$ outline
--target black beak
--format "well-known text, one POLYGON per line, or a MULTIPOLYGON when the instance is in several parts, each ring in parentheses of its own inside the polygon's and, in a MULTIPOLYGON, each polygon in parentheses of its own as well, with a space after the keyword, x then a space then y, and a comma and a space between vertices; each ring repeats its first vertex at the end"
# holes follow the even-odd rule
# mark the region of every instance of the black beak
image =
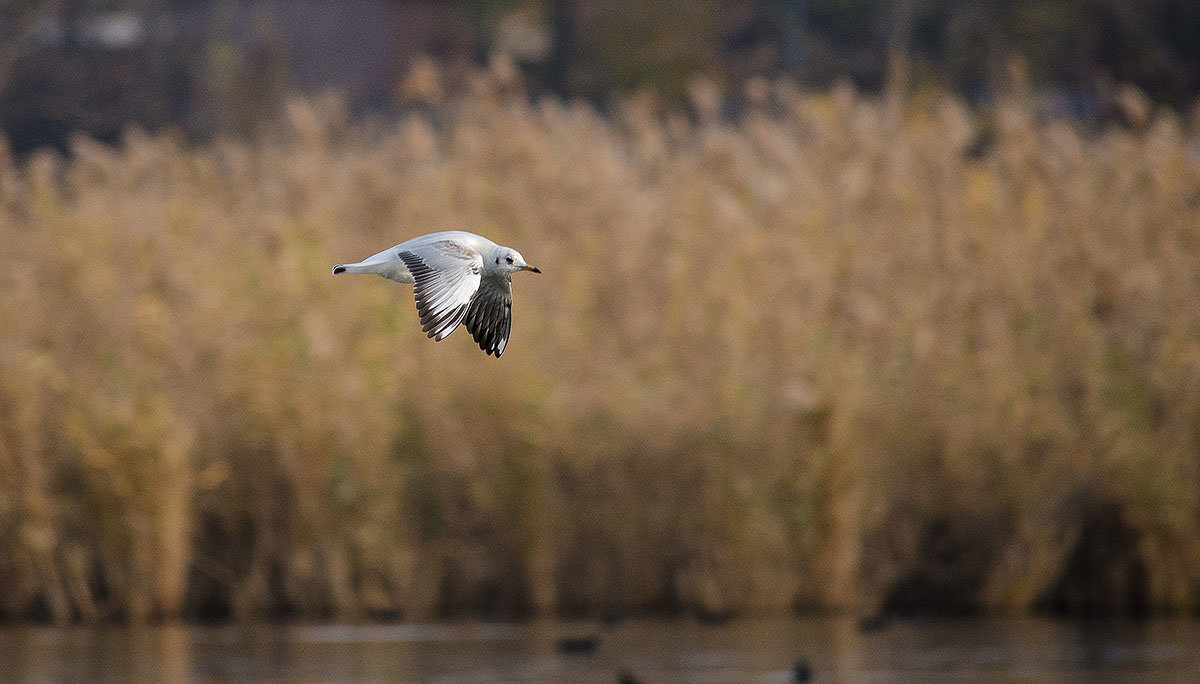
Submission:
POLYGON ((540 269, 539 269, 535 267, 526 265, 524 268, 524 270, 532 271, 531 272, 540 274, 541 273, 540 269))

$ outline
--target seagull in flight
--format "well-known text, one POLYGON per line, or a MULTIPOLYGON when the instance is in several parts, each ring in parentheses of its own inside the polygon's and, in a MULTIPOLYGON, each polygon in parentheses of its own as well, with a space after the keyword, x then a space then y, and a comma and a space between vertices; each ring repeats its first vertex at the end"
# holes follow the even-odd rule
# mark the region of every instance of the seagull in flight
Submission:
POLYGON ((460 324, 464 324, 485 354, 501 355, 507 343, 511 325, 511 275, 519 271, 541 272, 538 268, 528 265, 522 255, 514 249, 499 245, 479 235, 464 231, 443 231, 415 237, 359 262, 333 266, 333 274, 348 273, 376 274, 397 282, 412 283, 422 330, 431 338, 440 341, 450 335, 460 324))

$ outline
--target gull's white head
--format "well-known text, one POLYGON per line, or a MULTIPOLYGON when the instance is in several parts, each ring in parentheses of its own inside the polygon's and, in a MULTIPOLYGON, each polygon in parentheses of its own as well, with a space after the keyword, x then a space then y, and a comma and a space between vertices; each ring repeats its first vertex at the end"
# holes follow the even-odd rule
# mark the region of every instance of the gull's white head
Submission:
POLYGON ((516 250, 506 247, 498 247, 492 254, 492 263, 487 265, 491 270, 509 274, 524 270, 536 273, 542 273, 538 268, 528 265, 522 255, 516 250))

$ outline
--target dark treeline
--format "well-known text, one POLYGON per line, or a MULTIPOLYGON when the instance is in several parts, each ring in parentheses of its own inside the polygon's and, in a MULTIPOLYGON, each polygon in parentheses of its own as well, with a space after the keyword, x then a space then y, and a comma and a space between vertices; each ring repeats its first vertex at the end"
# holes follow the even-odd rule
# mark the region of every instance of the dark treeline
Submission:
POLYGON ((500 55, 514 62, 528 87, 537 92, 606 100, 619 93, 646 87, 682 101, 690 79, 699 73, 731 87, 752 75, 788 76, 815 88, 846 78, 863 91, 931 86, 959 91, 972 103, 988 102, 1016 78, 1036 89, 1057 113, 1084 119, 1107 119, 1120 99, 1116 84, 1132 84, 1155 102, 1186 110, 1200 87, 1200 5, 1182 0, 1019 0, 1011 3, 992 0, 738 0, 592 1, 584 0, 455 0, 451 2, 227 0, 15 1, 0 2, 0 122, 17 152, 49 144, 65 150, 70 131, 80 130, 103 140, 116 140, 130 123, 151 129, 172 125, 200 138, 218 131, 256 133, 263 121, 273 120, 288 93, 337 89, 358 112, 394 109, 399 100, 398 81, 419 54, 468 67, 500 55))

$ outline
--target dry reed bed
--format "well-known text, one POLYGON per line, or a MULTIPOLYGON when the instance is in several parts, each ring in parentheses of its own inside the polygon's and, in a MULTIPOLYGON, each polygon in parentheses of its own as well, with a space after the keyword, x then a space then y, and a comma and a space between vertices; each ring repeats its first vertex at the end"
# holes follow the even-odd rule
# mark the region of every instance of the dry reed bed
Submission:
POLYGON ((979 159, 967 154, 977 123, 958 101, 912 102, 900 117, 847 90, 808 96, 781 84, 753 90, 750 107, 734 124, 716 115, 715 93, 698 87, 690 117, 641 96, 602 116, 585 105, 527 101, 485 81, 468 95, 429 104, 393 125, 351 125, 330 102, 295 103, 279 130, 256 141, 191 148, 173 137, 132 134, 118 150, 79 140, 70 159, 0 160, 0 614, 86 620, 164 616, 381 616, 700 609, 768 613, 803 607, 867 610, 928 598, 947 608, 1194 608, 1200 605, 1200 141, 1166 113, 1142 131, 1085 135, 1065 121, 1038 122, 1017 102, 994 111, 995 144, 979 159), (545 273, 517 280, 513 338, 502 360, 484 357, 462 331, 438 345, 420 335, 408 289, 369 277, 331 277, 329 269, 419 233, 467 227, 517 247, 545 273))

